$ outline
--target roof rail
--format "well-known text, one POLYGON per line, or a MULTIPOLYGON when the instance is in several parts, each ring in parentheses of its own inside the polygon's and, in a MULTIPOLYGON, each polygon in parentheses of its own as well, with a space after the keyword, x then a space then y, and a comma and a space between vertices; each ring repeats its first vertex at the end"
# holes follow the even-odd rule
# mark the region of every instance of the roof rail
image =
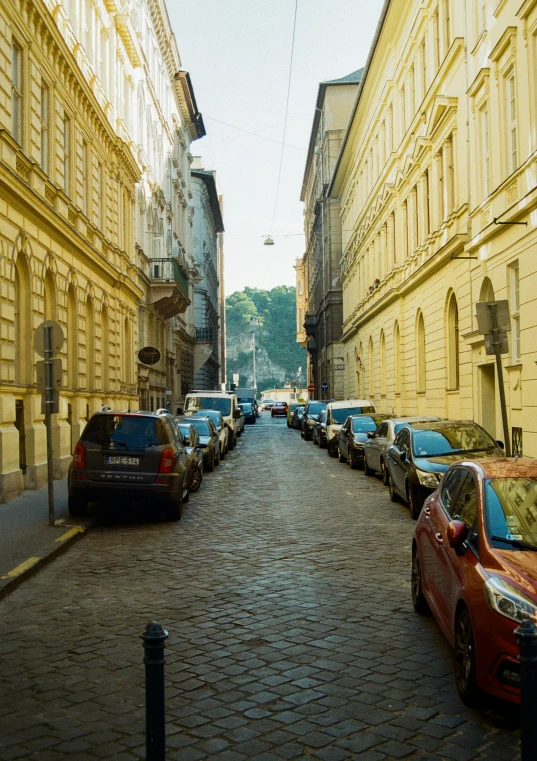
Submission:
POLYGON ((165 414, 169 414, 169 412, 167 409, 163 408, 158 408, 155 413, 157 415, 165 414))
POLYGON ((107 405, 103 405, 100 409, 99 411, 102 412, 107 412, 112 410, 112 407, 111 407, 107 405))

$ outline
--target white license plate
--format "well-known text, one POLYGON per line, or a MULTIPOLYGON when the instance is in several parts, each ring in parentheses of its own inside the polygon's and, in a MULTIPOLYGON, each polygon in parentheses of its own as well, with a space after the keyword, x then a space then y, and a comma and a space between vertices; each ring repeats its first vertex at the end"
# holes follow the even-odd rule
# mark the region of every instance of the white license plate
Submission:
POLYGON ((105 456, 105 464, 124 465, 139 465, 140 459, 139 457, 119 456, 105 456))

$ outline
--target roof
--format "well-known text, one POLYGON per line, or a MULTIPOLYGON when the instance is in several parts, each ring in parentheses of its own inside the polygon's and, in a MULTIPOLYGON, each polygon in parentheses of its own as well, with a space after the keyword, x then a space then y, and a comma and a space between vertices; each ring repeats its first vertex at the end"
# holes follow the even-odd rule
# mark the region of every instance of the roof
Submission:
POLYGON ((218 194, 216 188, 216 180, 213 172, 207 170, 195 169, 191 169, 191 176, 202 180, 206 185, 209 197, 209 201, 215 225, 216 231, 219 233, 224 232, 224 227, 221 209, 218 194))
POLYGON ((337 79, 320 82, 318 92, 308 151, 301 192, 300 200, 304 202, 306 183, 313 157, 319 126, 320 116, 326 92, 327 87, 341 85, 359 84, 361 80, 364 69, 361 68, 343 77, 337 79))
POLYGON ((180 70, 174 74, 173 80, 177 94, 181 97, 187 108, 192 127, 192 139, 196 140, 206 135, 206 133, 201 113, 199 112, 189 72, 180 70))
POLYGON ((470 461, 461 460, 461 464, 472 464, 482 470, 485 478, 511 478, 522 477, 537 478, 537 459, 526 457, 515 458, 499 457, 489 457, 485 459, 480 459, 478 464, 470 461))

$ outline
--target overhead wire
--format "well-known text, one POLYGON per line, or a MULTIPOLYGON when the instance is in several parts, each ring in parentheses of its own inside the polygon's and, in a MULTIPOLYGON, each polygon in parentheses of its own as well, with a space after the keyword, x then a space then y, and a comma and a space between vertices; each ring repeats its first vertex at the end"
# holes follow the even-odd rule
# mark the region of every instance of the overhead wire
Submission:
MULTIPOLYGON (((249 131, 237 126, 215 118, 210 116, 204 115, 204 118, 208 118, 208 119, 240 131, 245 134, 243 135, 235 136, 218 142, 213 145, 215 145, 245 136, 255 136, 261 139, 269 141, 280 145, 284 145, 284 142, 258 134, 260 131, 249 131)), ((306 152, 305 148, 296 146, 286 143, 287 147, 306 152)), ((262 129, 269 129, 267 127, 262 129)))
POLYGON ((286 102, 283 133, 279 167, 273 216, 269 232, 269 238, 272 233, 272 229, 274 224, 277 208, 281 178, 286 134, 289 104, 291 81, 293 61, 296 26, 298 4, 298 0, 295 0, 295 5, 292 36, 290 62, 288 81, 286 102))

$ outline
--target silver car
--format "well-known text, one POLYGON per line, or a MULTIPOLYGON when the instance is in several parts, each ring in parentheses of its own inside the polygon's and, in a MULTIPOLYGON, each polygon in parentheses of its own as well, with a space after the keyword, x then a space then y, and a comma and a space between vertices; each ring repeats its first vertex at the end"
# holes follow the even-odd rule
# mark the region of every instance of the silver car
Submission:
POLYGON ((396 435, 407 423, 434 421, 438 421, 443 419, 437 416, 415 416, 411 417, 403 417, 386 420, 379 424, 376 430, 367 434, 368 438, 364 445, 364 474, 371 476, 378 472, 380 472, 383 483, 387 486, 386 452, 387 448, 392 445, 396 435))

